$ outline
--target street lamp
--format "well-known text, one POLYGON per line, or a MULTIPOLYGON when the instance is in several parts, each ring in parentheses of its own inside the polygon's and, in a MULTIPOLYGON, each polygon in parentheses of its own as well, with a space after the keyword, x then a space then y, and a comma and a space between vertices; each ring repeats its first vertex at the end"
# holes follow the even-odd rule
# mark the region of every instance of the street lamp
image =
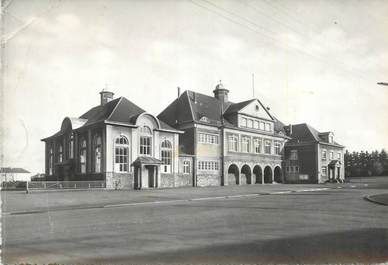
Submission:
POLYGON ((378 82, 377 84, 379 85, 388 86, 388 83, 386 82, 378 82))

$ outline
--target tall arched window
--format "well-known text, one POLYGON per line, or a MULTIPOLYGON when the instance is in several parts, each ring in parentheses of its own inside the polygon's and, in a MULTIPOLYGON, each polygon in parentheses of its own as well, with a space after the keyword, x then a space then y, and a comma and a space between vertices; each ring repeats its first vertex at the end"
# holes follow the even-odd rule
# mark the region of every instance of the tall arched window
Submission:
POLYGON ((102 145, 101 136, 97 135, 94 138, 94 171, 95 173, 99 173, 101 172, 102 156, 102 145))
POLYGON ((128 152, 129 146, 127 138, 125 136, 121 136, 115 139, 115 172, 128 172, 128 167, 129 169, 128 163, 129 159, 128 156, 128 152))
POLYGON ((87 150, 87 144, 86 139, 82 138, 80 142, 80 172, 82 173, 86 173, 86 168, 87 150))
POLYGON ((58 149, 58 162, 61 163, 63 162, 63 145, 61 144, 59 144, 58 149))
POLYGON ((72 132, 69 136, 68 143, 68 157, 69 159, 73 159, 74 157, 74 135, 72 132))
POLYGON ((140 128, 140 154, 142 155, 146 155, 150 156, 152 153, 151 144, 152 146, 152 133, 151 129, 147 126, 144 126, 140 128))
POLYGON ((171 172, 172 158, 172 146, 170 141, 166 140, 164 140, 161 144, 161 159, 163 163, 161 171, 165 173, 170 173, 171 172))
POLYGON ((53 149, 54 148, 50 147, 49 154, 49 162, 48 160, 49 164, 48 167, 49 175, 52 175, 53 174, 53 170, 54 154, 53 149))

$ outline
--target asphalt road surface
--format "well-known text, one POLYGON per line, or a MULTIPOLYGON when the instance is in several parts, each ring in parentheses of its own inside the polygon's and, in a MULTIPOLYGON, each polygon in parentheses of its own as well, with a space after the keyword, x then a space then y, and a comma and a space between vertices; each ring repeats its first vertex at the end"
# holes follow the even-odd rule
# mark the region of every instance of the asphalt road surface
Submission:
POLYGON ((57 192, 32 194, 2 192, 3 210, 2 220, 3 238, 2 260, 4 264, 26 263, 39 264, 57 263, 62 264, 146 264, 154 263, 201 264, 272 263, 367 263, 388 261, 388 207, 363 200, 365 195, 388 193, 388 180, 381 178, 373 181, 357 180, 349 184, 311 185, 252 185, 244 187, 219 187, 202 189, 196 188, 142 191, 138 192, 57 192))

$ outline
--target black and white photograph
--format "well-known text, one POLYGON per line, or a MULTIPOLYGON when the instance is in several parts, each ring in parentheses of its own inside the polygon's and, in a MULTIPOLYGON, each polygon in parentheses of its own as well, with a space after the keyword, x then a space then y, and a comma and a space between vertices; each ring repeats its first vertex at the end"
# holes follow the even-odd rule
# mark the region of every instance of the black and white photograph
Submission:
POLYGON ((1 0, 0 13, 1 48, 0 119, 1 264, 322 264, 388 264, 388 1, 384 0, 1 0))

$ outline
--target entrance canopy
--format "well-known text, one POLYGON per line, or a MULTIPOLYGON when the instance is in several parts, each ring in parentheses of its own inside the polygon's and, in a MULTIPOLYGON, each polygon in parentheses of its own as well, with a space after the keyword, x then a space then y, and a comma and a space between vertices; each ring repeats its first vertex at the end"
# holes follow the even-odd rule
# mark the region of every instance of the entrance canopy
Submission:
POLYGON ((144 156, 139 156, 132 164, 133 166, 150 165, 157 165, 162 164, 164 163, 160 160, 152 157, 144 156))

